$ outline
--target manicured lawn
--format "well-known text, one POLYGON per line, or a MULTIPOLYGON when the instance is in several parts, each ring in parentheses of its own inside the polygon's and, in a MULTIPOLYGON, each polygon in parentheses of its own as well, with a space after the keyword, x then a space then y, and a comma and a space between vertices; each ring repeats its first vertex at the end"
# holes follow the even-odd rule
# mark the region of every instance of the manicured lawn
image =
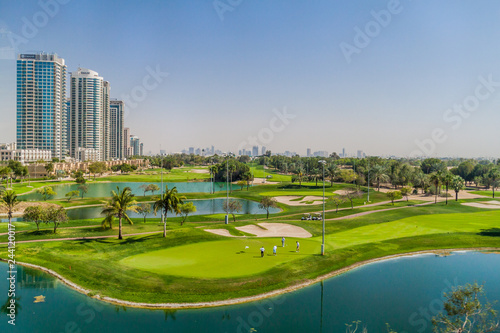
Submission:
POLYGON ((319 244, 317 240, 288 238, 285 248, 281 248, 281 238, 252 238, 248 239, 232 239, 213 242, 192 244, 145 253, 125 258, 119 262, 126 266, 160 274, 202 278, 224 278, 248 276, 264 272, 282 263, 288 262, 317 254, 319 244), (301 247, 300 252, 296 253, 295 240, 300 241, 301 247), (278 246, 277 255, 273 256, 272 249, 274 245, 278 246), (264 258, 260 254, 260 249, 263 245, 266 250, 264 258))
MULTIPOLYGON (((493 194, 493 191, 489 190, 484 190, 486 191, 470 191, 469 193, 480 195, 492 198, 493 194)), ((500 193, 497 192, 499 191, 495 191, 495 196, 496 198, 500 197, 500 193)))
POLYGON ((274 169, 265 169, 265 171, 262 165, 260 165, 250 164, 250 168, 255 178, 263 178, 270 175, 273 177, 269 178, 266 179, 271 182, 290 182, 291 180, 291 175, 286 175, 277 173, 274 169))
MULTIPOLYGON (((132 301, 149 302, 186 302, 209 301, 254 295, 299 283, 360 261, 389 255, 429 249, 475 247, 500 247, 500 212, 460 205, 471 200, 453 201, 416 207, 405 207, 417 202, 397 202, 395 206, 386 205, 365 207, 366 194, 355 201, 356 209, 328 213, 328 218, 381 209, 403 207, 396 210, 385 211, 348 219, 326 221, 326 256, 319 256, 323 221, 301 221, 296 218, 305 212, 320 211, 319 206, 281 206, 285 210, 267 221, 260 216, 240 215, 236 221, 224 226, 223 215, 190 217, 191 222, 180 226, 179 218, 169 219, 167 237, 163 238, 161 233, 145 236, 127 236, 123 241, 115 238, 72 241, 16 244, 16 260, 45 266, 98 294, 132 301), (287 238, 287 247, 282 250, 280 238, 227 238, 202 231, 206 228, 224 228, 234 235, 244 235, 234 227, 261 221, 288 223, 302 227, 312 233, 313 238, 300 240, 301 252, 295 254, 295 239, 287 238), (261 259, 259 249, 263 244, 267 255, 261 259), (271 252, 274 245, 278 245, 278 254, 275 258, 271 252)), ((116 235, 118 229, 108 230, 97 227, 78 229, 59 229, 56 235, 50 233, 50 225, 40 234, 33 231, 34 224, 16 223, 18 230, 32 230, 25 234, 18 233, 16 240, 62 237, 77 237, 99 235, 116 235)), ((247 191, 234 191, 231 196, 258 201, 264 195, 280 195, 284 193, 303 192, 302 197, 321 190, 313 184, 305 184, 299 188, 297 184, 256 186, 247 191)), ((158 220, 142 223, 137 218, 134 225, 124 225, 124 233, 155 231, 161 232, 162 228, 158 220)), ((82 221, 72 221, 64 226, 101 224, 99 219, 82 221)), ((373 192, 369 195, 373 203, 387 200, 386 194, 373 192)), ((188 194, 192 198, 207 198, 221 196, 206 194, 188 194)), ((0 258, 7 258, 7 247, 0 245, 0 258)), ((346 185, 334 184, 333 190, 344 188, 346 185)), ((6 229, 6 224, 0 224, 0 232, 6 229)), ((97 199, 82 200, 89 204, 97 199)), ((328 204, 326 209, 334 209, 333 204, 328 204)))
MULTIPOLYGON (((180 182, 210 179, 209 173, 202 173, 193 171, 193 170, 206 171, 208 168, 196 167, 197 168, 189 167, 182 167, 184 168, 173 169, 169 171, 164 169, 163 174, 163 182, 180 182)), ((96 181, 104 181, 127 182, 161 182, 161 169, 150 169, 141 174, 137 173, 124 174, 120 174, 98 178, 96 178, 96 181)))

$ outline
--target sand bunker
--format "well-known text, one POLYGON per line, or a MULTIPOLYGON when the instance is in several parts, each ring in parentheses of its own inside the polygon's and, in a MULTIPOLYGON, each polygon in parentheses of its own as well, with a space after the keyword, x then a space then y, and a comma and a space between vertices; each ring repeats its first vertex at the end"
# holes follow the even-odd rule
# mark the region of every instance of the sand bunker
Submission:
POLYGON ((313 236, 303 228, 288 224, 282 223, 259 223, 259 225, 265 229, 260 228, 255 225, 249 225, 235 228, 239 230, 247 233, 256 235, 258 237, 285 237, 308 238, 313 236))
POLYGON ((500 202, 498 201, 489 201, 487 202, 476 202, 466 203, 462 203, 462 205, 474 207, 478 208, 495 209, 500 209, 500 202))
POLYGON ((217 235, 229 237, 239 237, 237 236, 231 235, 227 229, 205 229, 203 230, 217 235))
POLYGON ((313 205, 322 204, 323 200, 323 198, 319 196, 306 196, 302 199, 299 201, 291 201, 297 199, 299 199, 303 196, 279 196, 274 198, 280 203, 282 203, 290 206, 294 206, 313 205))
POLYGON ((208 174, 209 172, 209 170, 207 169, 193 169, 185 171, 186 172, 196 173, 201 174, 208 174))

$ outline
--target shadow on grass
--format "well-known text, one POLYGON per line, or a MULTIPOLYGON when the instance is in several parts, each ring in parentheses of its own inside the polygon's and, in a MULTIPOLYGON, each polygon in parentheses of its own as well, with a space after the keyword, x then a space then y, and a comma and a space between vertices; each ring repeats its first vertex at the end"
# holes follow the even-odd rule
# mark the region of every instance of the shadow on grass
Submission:
POLYGON ((479 235, 484 236, 496 237, 500 237, 500 228, 494 228, 490 229, 487 229, 480 232, 479 235))
POLYGON ((54 234, 53 229, 43 229, 39 231, 35 230, 36 231, 28 231, 24 233, 25 235, 34 236, 42 236, 47 235, 54 234))

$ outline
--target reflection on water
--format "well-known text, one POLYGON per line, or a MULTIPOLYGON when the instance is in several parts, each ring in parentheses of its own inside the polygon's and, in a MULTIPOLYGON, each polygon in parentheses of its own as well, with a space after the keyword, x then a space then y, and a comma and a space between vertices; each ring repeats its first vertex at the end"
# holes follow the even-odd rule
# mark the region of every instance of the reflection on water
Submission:
MULTIPOLYGON (((96 183, 87 183, 88 192, 83 196, 87 198, 101 197, 110 197, 112 191, 117 191, 117 186, 121 189, 127 187, 131 188, 133 194, 137 196, 142 196, 145 194, 141 186, 145 184, 156 184, 161 190, 161 183, 120 182, 112 182, 108 183, 98 182, 96 183)), ((168 186, 169 189, 176 187, 179 193, 210 193, 212 190, 212 184, 209 182, 178 182, 168 183, 164 182, 163 187, 168 186)), ((51 199, 65 199, 65 196, 68 192, 78 190, 79 184, 55 184, 52 187, 57 194, 51 199)), ((41 195, 33 192, 28 194, 18 196, 21 200, 36 201, 44 200, 41 195)), ((213 185, 214 191, 226 191, 226 183, 214 183, 213 185)), ((148 192, 146 195, 159 194, 158 190, 157 192, 148 192)), ((236 186, 232 185, 234 190, 236 190, 236 186)))
MULTIPOLYGON (((189 214, 191 215, 197 215, 220 214, 225 213, 223 209, 223 205, 226 199, 220 198, 215 199, 185 200, 188 201, 192 201, 198 210, 194 213, 189 214)), ((90 219, 97 218, 101 218, 102 207, 81 207, 83 208, 67 209, 68 217, 72 220, 90 219)), ((242 210, 236 214, 265 214, 266 210, 258 208, 259 204, 260 203, 243 199, 234 199, 242 203, 242 210)), ((128 212, 129 217, 134 218, 143 218, 144 215, 134 212, 128 212)), ((146 218, 150 218, 161 217, 159 212, 156 216, 153 211, 146 215, 146 218)), ((280 208, 270 208, 270 212, 271 214, 280 212, 280 208)))
MULTIPOLYGON (((386 332, 386 322, 397 332, 432 332, 430 317, 438 313, 443 293, 454 285, 478 282, 484 285, 489 301, 500 300, 500 255, 477 253, 456 254, 446 257, 430 255, 402 258, 370 264, 325 281, 291 293, 251 303, 213 308, 184 310, 153 310, 130 308, 104 303, 81 294, 63 285, 47 274, 18 266, 19 281, 17 295, 20 306, 15 327, 8 325, 5 319, 0 320, 0 332, 67 332, 67 324, 74 328, 72 332, 254 332, 262 333, 299 332, 345 332, 345 324, 360 320, 372 332, 386 332), (46 297, 45 303, 33 303, 34 297, 41 295, 46 297), (431 316, 422 316, 423 310, 431 316)), ((8 287, 6 282, 0 282, 0 304, 4 305, 8 287)), ((0 281, 6 281, 7 264, 0 262, 0 281)), ((494 308, 500 309, 498 302, 494 308)))

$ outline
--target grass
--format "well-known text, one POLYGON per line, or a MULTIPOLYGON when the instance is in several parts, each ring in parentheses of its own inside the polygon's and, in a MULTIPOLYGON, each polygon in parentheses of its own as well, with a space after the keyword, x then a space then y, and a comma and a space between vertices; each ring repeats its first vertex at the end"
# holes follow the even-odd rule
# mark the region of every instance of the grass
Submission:
MULTIPOLYGON (((492 198, 493 196, 493 191, 491 190, 482 190, 480 191, 471 191, 470 193, 478 195, 480 195, 492 198)), ((495 191, 496 196, 498 197, 499 195, 498 191, 495 191)))
MULTIPOLYGON (((323 221, 300 221, 301 213, 320 211, 320 206, 280 206, 284 210, 266 221, 262 216, 238 215, 234 224, 231 218, 229 226, 223 223, 224 213, 217 216, 189 216, 190 222, 180 226, 180 218, 169 218, 167 238, 161 236, 162 227, 157 218, 142 224, 142 219, 134 219, 135 225, 124 225, 124 234, 154 231, 160 232, 151 235, 129 236, 122 241, 115 238, 16 244, 16 259, 50 268, 97 294, 138 302, 188 302, 209 301, 248 296, 290 286, 360 261, 390 255, 430 249, 476 247, 500 247, 500 212, 461 205, 461 203, 488 199, 450 201, 448 205, 442 203, 411 207, 419 201, 403 201, 371 207, 363 206, 365 197, 355 200, 356 208, 327 213, 327 219, 366 212, 374 213, 347 219, 326 221, 326 256, 319 256, 323 221), (288 247, 282 250, 280 238, 258 238, 252 237, 233 239, 204 232, 204 228, 222 228, 237 236, 247 236, 234 227, 256 223, 262 221, 290 223, 302 227, 312 233, 313 238, 301 240, 301 253, 295 253, 294 239, 287 238, 288 247), (263 244, 267 255, 261 259, 259 249, 263 244), (278 256, 272 256, 273 245, 278 245, 278 256), (398 208, 387 211, 380 210, 398 208)), ((55 236, 48 225, 42 232, 36 232, 34 224, 16 223, 16 230, 27 230, 16 235, 16 241, 45 238, 80 237, 117 234, 117 227, 111 230, 93 226, 100 223, 100 219, 80 221, 73 221, 61 227, 55 236), (81 229, 63 228, 70 226, 88 226, 81 229)), ((230 196, 258 201, 264 194, 301 192, 305 196, 320 190, 313 184, 285 184, 252 187, 249 191, 234 191, 230 196)), ((388 200, 384 193, 371 192, 370 198, 374 203, 388 200)), ((189 194, 189 198, 210 198, 222 196, 224 193, 206 194, 189 194)), ((7 247, 0 245, 0 258, 7 258, 7 247)), ((335 183, 331 191, 347 187, 335 183)), ((98 199, 87 198, 81 203, 88 204, 98 199)), ((335 209, 334 204, 328 204, 326 209, 335 209)), ((0 230, 6 230, 6 224, 0 224, 0 230)), ((341 206, 350 208, 350 202, 341 206)), ((0 236, 0 241, 5 241, 5 236, 0 236)))
POLYGON ((276 170, 272 169, 264 169, 263 165, 256 165, 255 163, 251 163, 253 164, 250 164, 250 169, 255 178, 262 178, 267 177, 267 180, 271 182, 290 182, 292 177, 290 176, 292 175, 286 175, 278 173, 276 170), (267 176, 271 176, 270 178, 267 176))
POLYGON ((122 259, 119 263, 126 266, 164 275, 182 276, 194 278, 230 278, 248 276, 262 273, 278 265, 305 257, 317 254, 318 240, 299 240, 301 244, 301 251, 297 254, 295 244, 295 239, 289 239, 286 246, 282 249, 279 238, 251 238, 249 239, 234 239, 205 243, 198 243, 144 253, 122 259), (276 257, 272 254, 272 249, 274 245, 279 246, 276 257), (263 246, 266 250, 263 259, 259 250, 263 246))
MULTIPOLYGON (((210 179, 209 173, 202 173, 192 171, 194 170, 202 170, 206 172, 207 168, 199 167, 184 167, 180 168, 176 168, 169 171, 164 169, 163 176, 163 182, 183 182, 210 179)), ((140 173, 120 174, 97 178, 96 181, 130 182, 161 182, 161 169, 150 169, 140 173)))

